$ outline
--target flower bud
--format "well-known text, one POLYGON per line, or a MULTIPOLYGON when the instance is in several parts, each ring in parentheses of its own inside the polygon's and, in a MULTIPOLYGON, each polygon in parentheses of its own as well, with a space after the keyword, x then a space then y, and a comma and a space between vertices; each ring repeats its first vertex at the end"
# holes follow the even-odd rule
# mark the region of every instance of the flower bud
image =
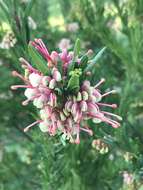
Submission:
POLYGON ((65 121, 66 119, 65 115, 61 112, 60 111, 60 115, 61 121, 65 121))
POLYGON ((80 120, 81 116, 81 112, 78 110, 76 113, 75 117, 74 115, 74 121, 77 122, 80 120))
POLYGON ((63 109, 63 114, 64 112, 65 116, 69 116, 70 115, 68 111, 65 109, 63 109))
POLYGON ((65 105, 65 109, 69 112, 71 112, 72 105, 73 105, 72 101, 67 101, 65 105))
POLYGON ((83 82, 82 89, 86 91, 88 91, 90 87, 90 82, 86 80, 86 81, 83 82))
POLYGON ((82 96, 80 92, 78 92, 77 99, 75 100, 80 101, 82 100, 82 96))
POLYGON ((72 107, 71 111, 73 115, 76 115, 77 110, 78 111, 77 107, 77 103, 74 103, 72 106, 72 107))
POLYGON ((51 78, 47 76, 43 76, 42 79, 42 83, 45 87, 46 86, 49 84, 50 79, 51 78))
POLYGON ((57 98, 55 94, 51 93, 50 96, 49 101, 49 105, 52 107, 56 107, 57 105, 57 98))
POLYGON ((47 113, 45 109, 41 109, 43 110, 40 110, 40 116, 42 120, 48 119, 49 115, 47 113))
POLYGON ((39 98, 35 98, 33 102, 34 105, 38 108, 42 108, 44 104, 47 100, 47 97, 43 95, 42 94, 39 98))
POLYGON ((89 99, 92 103, 96 103, 97 100, 95 96, 91 95, 89 99))
POLYGON ((86 100, 84 101, 88 100, 89 95, 88 94, 86 91, 82 91, 82 96, 83 100, 86 100))
POLYGON ((76 96, 73 96, 73 102, 77 102, 76 96))
POLYGON ((60 82, 62 79, 61 75, 59 71, 57 69, 53 68, 53 78, 58 82, 60 82))
POLYGON ((67 120, 69 128, 73 129, 72 128, 73 126, 73 122, 72 118, 69 117, 67 120))
POLYGON ((95 104, 89 103, 88 104, 88 111, 94 114, 98 113, 98 111, 99 111, 97 106, 95 104))
POLYGON ((48 132, 48 127, 49 123, 46 121, 44 121, 40 123, 39 126, 40 130, 43 132, 48 132))
POLYGON ((95 102, 97 102, 101 101, 102 97, 102 95, 95 89, 94 88, 93 94, 95 98, 94 99, 95 102))
POLYGON ((59 54, 55 51, 52 51, 51 55, 50 56, 53 62, 56 63, 57 63, 59 58, 59 54))
POLYGON ((87 111, 87 103, 84 101, 83 100, 80 104, 81 110, 82 111, 84 112, 87 111))
POLYGON ((49 87, 50 89, 54 89, 56 84, 56 80, 54 79, 52 79, 49 83, 49 87))
POLYGON ((63 128, 61 121, 59 119, 57 122, 57 126, 59 130, 62 130, 62 126, 63 128))
POLYGON ((40 83, 42 79, 42 76, 38 75, 40 74, 33 73, 29 75, 29 80, 32 86, 35 87, 39 86, 40 83))
POLYGON ((36 95, 37 93, 37 91, 35 89, 27 88, 24 93, 25 96, 29 99, 30 99, 36 95))

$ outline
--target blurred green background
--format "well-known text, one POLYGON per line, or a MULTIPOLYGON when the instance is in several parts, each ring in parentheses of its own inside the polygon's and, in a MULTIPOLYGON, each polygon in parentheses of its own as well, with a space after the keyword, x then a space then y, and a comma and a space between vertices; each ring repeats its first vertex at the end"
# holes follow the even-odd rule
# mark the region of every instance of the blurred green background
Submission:
POLYGON ((102 190, 143 190, 143 0, 40 0, 0 0, 0 190, 102 190), (56 137, 50 137, 39 132, 39 129, 33 129, 28 134, 23 132, 23 128, 34 120, 33 115, 34 111, 32 105, 27 107, 22 106, 21 102, 24 98, 23 91, 11 92, 10 85, 21 82, 10 74, 12 70, 21 70, 18 58, 22 56, 28 59, 27 46, 28 42, 35 38, 42 38, 50 50, 56 49, 60 46, 68 46, 72 47, 77 37, 81 39, 83 52, 90 48, 96 53, 105 45, 107 49, 102 58, 95 66, 95 75, 92 80, 95 82, 104 77, 106 80, 103 90, 107 88, 116 89, 118 93, 105 100, 108 102, 116 102, 119 106, 117 113, 123 117, 120 129, 112 129, 108 126, 92 126, 94 129, 94 135, 92 138, 85 135, 82 136, 81 145, 76 145, 68 144, 64 147, 56 137), (91 142, 95 139, 100 139, 103 145, 103 149, 108 146, 108 152, 102 152, 96 149, 91 142))

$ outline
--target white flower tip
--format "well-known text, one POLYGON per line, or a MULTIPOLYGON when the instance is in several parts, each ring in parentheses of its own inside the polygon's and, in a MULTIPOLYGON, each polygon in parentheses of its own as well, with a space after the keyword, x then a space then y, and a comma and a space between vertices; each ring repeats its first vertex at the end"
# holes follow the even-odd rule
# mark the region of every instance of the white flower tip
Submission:
POLYGON ((28 105, 28 101, 26 100, 22 102, 23 107, 24 106, 28 105))
POLYGON ((115 128, 121 127, 120 126, 120 124, 116 125, 118 124, 112 124, 112 127, 115 128))
POLYGON ((26 128, 25 127, 23 131, 26 132, 30 129, 27 127, 26 128))
POLYGON ((107 80, 105 78, 101 78, 101 81, 104 82, 107 80))
POLYGON ((26 60, 22 57, 20 57, 19 60, 21 62, 25 61, 26 60))
POLYGON ((85 74, 87 75, 85 76, 91 76, 92 73, 89 71, 88 70, 85 74))
POLYGON ((121 121, 123 120, 121 116, 117 116, 117 119, 121 121))
POLYGON ((89 130, 89 135, 92 136, 93 136, 93 131, 91 130, 89 130))
POLYGON ((117 90, 112 90, 112 94, 117 94, 118 93, 117 90))
POLYGON ((10 87, 12 90, 16 90, 18 88, 16 86, 12 86, 10 87))

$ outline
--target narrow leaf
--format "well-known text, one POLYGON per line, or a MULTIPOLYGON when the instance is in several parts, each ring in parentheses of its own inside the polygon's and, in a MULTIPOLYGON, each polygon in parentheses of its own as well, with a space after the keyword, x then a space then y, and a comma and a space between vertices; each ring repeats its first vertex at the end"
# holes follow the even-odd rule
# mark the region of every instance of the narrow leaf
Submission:
POLYGON ((26 19, 27 17, 27 15, 28 17, 34 4, 34 0, 31 0, 27 5, 24 15, 26 19))
POLYGON ((82 70, 84 70, 86 68, 88 61, 88 57, 89 56, 86 55, 82 56, 82 57, 79 65, 82 70))
POLYGON ((44 74, 45 74, 50 71, 48 69, 47 63, 36 50, 33 46, 29 45, 28 47, 28 51, 30 56, 32 60, 32 62, 37 69, 44 74))
POLYGON ((74 57, 78 56, 80 52, 81 48, 80 39, 78 38, 75 43, 74 50, 74 57))
POLYGON ((75 61, 74 61, 69 64, 67 72, 68 74, 68 76, 70 72, 74 70, 75 65, 75 61))
POLYGON ((74 91, 75 92, 79 90, 79 76, 78 75, 75 75, 71 76, 71 77, 68 83, 67 89, 70 91, 74 91))
POLYGON ((104 48, 102 48, 94 58, 90 61, 88 66, 86 67, 85 71, 88 71, 92 69, 92 68, 99 59, 100 59, 106 48, 105 46, 104 48))

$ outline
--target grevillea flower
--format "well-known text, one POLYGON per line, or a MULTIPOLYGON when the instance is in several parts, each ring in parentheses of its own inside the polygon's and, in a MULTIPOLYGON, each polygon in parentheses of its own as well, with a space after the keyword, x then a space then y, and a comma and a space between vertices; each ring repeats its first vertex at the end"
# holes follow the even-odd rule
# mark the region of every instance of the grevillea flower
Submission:
POLYGON ((36 30, 37 26, 36 22, 34 21, 32 17, 28 16, 28 24, 29 28, 33 29, 31 30, 36 30))
POLYGON ((79 24, 77 22, 73 22, 68 24, 67 23, 66 29, 67 27, 67 31, 72 32, 77 32, 77 31, 79 28, 79 24))
POLYGON ((99 123, 104 122, 110 125, 114 128, 118 128, 120 126, 119 122, 113 119, 121 120, 121 117, 112 113, 103 110, 104 107, 117 108, 116 104, 111 104, 101 103, 102 99, 110 94, 115 93, 115 89, 102 94, 100 90, 99 91, 99 86, 104 83, 105 79, 101 79, 96 85, 92 85, 88 78, 91 74, 91 70, 94 64, 98 57, 102 54, 103 50, 97 54, 95 58, 89 60, 89 50, 85 55, 81 55, 78 50, 79 46, 79 41, 77 41, 73 52, 68 52, 68 49, 63 49, 62 52, 58 52, 54 51, 50 54, 48 50, 41 39, 36 39, 29 44, 29 51, 31 58, 32 65, 23 58, 20 58, 20 60, 22 67, 25 71, 25 76, 23 76, 17 72, 13 71, 13 76, 16 76, 23 80, 24 85, 14 85, 11 87, 14 91, 19 88, 24 88, 25 90, 24 94, 26 98, 21 104, 26 105, 30 102, 38 109, 39 113, 39 119, 25 128, 24 131, 28 131, 32 127, 38 124, 41 131, 45 133, 48 133, 53 136, 57 134, 61 135, 62 139, 68 140, 72 143, 80 144, 80 132, 82 131, 91 135, 94 133, 88 124, 89 120, 95 123, 99 123))
POLYGON ((8 31, 10 32, 7 32, 3 38, 1 43, 0 44, 0 48, 5 49, 10 49, 11 47, 15 47, 13 46, 15 45, 17 41, 13 33, 14 32, 8 31))
POLYGON ((92 147, 94 148, 102 154, 103 154, 107 153, 109 148, 108 149, 108 145, 104 143, 101 139, 95 139, 97 140, 93 140, 92 143, 92 147))
POLYGON ((71 48, 71 43, 70 39, 66 38, 65 38, 61 39, 61 40, 58 45, 58 47, 62 50, 63 49, 67 49, 71 48))
POLYGON ((134 179, 133 174, 126 171, 124 171, 123 174, 123 180, 124 184, 129 185, 131 185, 132 184, 134 179))

